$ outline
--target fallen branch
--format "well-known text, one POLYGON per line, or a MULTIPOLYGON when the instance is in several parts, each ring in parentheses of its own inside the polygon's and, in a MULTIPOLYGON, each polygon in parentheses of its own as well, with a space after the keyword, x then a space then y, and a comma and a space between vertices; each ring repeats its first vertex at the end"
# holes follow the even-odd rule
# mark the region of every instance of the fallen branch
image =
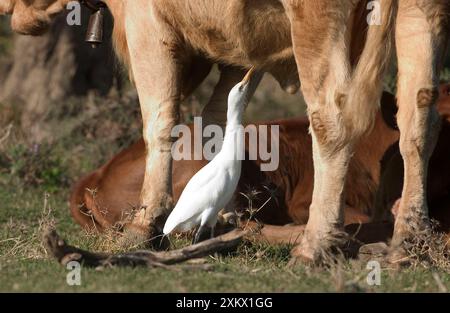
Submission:
POLYGON ((217 252, 228 251, 236 248, 247 232, 240 230, 234 230, 221 236, 208 240, 180 249, 162 252, 156 252, 148 250, 142 250, 131 252, 115 254, 107 253, 97 253, 84 250, 68 245, 57 233, 53 228, 45 234, 44 239, 48 252, 56 258, 63 266, 72 261, 77 261, 88 267, 127 266, 137 266, 160 267, 166 268, 170 265, 180 263, 191 259, 204 257, 213 254, 217 252))

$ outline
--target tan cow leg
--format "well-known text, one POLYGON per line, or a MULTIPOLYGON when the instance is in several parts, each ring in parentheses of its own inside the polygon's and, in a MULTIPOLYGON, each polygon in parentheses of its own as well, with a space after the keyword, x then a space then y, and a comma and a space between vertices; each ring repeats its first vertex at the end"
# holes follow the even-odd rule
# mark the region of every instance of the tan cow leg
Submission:
MULTIPOLYGON (((349 224, 345 226, 345 236, 350 240, 344 252, 349 256, 356 256, 361 245, 388 241, 392 234, 393 227, 392 223, 376 222, 372 222, 360 224, 362 223, 349 224)), ((252 221, 248 223, 247 229, 252 230, 248 236, 251 241, 272 244, 291 244, 293 245, 301 243, 305 229, 305 225, 299 225, 291 224, 282 226, 270 225, 266 224, 260 225, 252 221)))
POLYGON ((302 237, 305 229, 305 225, 301 225, 291 224, 281 226, 265 224, 261 225, 253 221, 244 222, 247 230, 251 230, 248 237, 251 241, 269 244, 296 244, 300 243, 302 237))
POLYGON ((337 244, 344 225, 343 206, 343 192, 346 174, 353 148, 352 142, 344 136, 346 127, 341 112, 341 101, 350 79, 349 37, 347 25, 352 8, 341 1, 326 2, 305 2, 301 3, 292 0, 293 5, 289 13, 292 26, 294 50, 302 84, 302 91, 307 103, 313 141, 314 177, 314 187, 308 222, 300 244, 292 250, 292 257, 310 261, 319 261, 324 253, 337 244), (310 19, 308 14, 320 14, 315 10, 320 10, 322 19, 318 20, 310 19), (302 8, 296 7, 295 2, 302 8))
POLYGON ((322 0, 308 1, 284 0, 284 4, 291 22, 294 52, 299 71, 303 94, 307 103, 313 141, 314 177, 314 188, 309 218, 301 244, 292 250, 293 260, 300 259, 316 262, 345 239, 343 232, 344 213, 343 208, 343 194, 346 175, 355 142, 366 132, 373 123, 376 113, 377 103, 381 96, 382 85, 381 80, 388 59, 396 2, 389 0, 381 2, 382 25, 369 27, 363 51, 355 68, 350 66, 351 42, 355 37, 351 30, 354 26, 356 31, 367 24, 365 19, 354 19, 358 1, 326 1, 322 0))
MULTIPOLYGON (((140 242, 157 237, 161 232, 166 218, 173 206, 171 191, 172 184, 171 180, 172 166, 171 147, 172 143, 171 130, 177 124, 179 116, 179 104, 181 92, 181 82, 184 60, 179 59, 181 52, 173 33, 168 29, 165 23, 158 23, 152 20, 158 18, 156 14, 142 14, 142 12, 152 12, 151 2, 135 1, 127 1, 126 6, 126 32, 130 55, 130 62, 140 101, 143 121, 143 135, 147 150, 144 182, 141 194, 141 209, 135 216, 131 224, 127 225, 124 238, 134 244, 140 242), (148 36, 142 36, 142 29, 145 29, 148 36)), ((159 243, 160 239, 154 242, 159 243)))
POLYGON ((399 70, 398 95, 399 110, 398 115, 398 124, 401 132, 400 141, 400 150, 404 161, 405 175, 401 201, 398 209, 393 240, 393 245, 397 246, 420 231, 426 230, 428 226, 428 211, 426 195, 426 186, 428 166, 428 162, 435 146, 440 125, 440 119, 435 106, 438 95, 438 89, 440 65, 444 50, 444 42, 448 32, 448 25, 444 26, 443 16, 435 13, 440 9, 445 9, 445 1, 433 0, 401 0, 397 22, 396 37, 399 70))

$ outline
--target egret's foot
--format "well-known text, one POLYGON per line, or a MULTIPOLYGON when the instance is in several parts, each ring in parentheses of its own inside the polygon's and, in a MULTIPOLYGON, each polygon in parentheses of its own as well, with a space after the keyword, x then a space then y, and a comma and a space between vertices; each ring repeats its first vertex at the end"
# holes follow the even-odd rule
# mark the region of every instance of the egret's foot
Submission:
POLYGON ((338 230, 334 230, 327 233, 323 233, 318 235, 312 235, 310 231, 306 231, 299 245, 295 246, 291 251, 291 259, 289 263, 290 266, 301 264, 318 265, 330 263, 336 260, 336 255, 340 249, 339 249, 346 241, 346 234, 338 230))
POLYGON ((194 245, 200 242, 200 239, 202 227, 199 227, 195 233, 193 238, 192 241, 192 245, 194 245))
POLYGON ((193 239, 192 244, 196 244, 198 243, 214 237, 214 228, 210 228, 206 226, 200 226, 196 232, 193 239))

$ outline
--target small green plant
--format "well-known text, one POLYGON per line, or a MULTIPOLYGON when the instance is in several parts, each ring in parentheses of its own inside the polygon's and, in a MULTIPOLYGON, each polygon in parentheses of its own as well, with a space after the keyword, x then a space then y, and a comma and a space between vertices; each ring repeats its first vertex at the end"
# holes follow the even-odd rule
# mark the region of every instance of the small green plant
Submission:
POLYGON ((20 143, 11 147, 0 154, 0 167, 9 180, 14 181, 20 180, 25 187, 42 185, 48 192, 54 192, 61 188, 69 186, 69 178, 67 175, 67 167, 62 158, 54 153, 52 145, 46 144, 28 146, 23 143, 20 143))

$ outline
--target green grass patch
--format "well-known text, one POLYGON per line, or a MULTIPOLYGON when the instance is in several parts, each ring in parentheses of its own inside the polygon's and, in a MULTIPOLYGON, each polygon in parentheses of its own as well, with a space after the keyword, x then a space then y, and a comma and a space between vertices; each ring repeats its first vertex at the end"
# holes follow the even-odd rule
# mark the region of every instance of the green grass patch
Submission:
MULTIPOLYGON (((50 210, 59 232, 71 243, 89 249, 97 247, 98 243, 89 236, 71 221, 67 205, 68 190, 64 188, 45 197, 48 190, 42 187, 18 188, 18 186, 2 184, 0 191, 0 291, 36 292, 40 291, 79 292, 85 291, 110 292, 241 292, 387 292, 397 291, 402 292, 426 291, 435 292, 440 290, 436 277, 445 288, 450 288, 450 275, 436 269, 415 268, 398 271, 383 269, 380 286, 369 286, 366 282, 368 271, 363 263, 349 262, 327 268, 312 268, 301 266, 290 268, 286 266, 289 260, 290 246, 272 246, 261 244, 243 243, 236 252, 223 256, 213 256, 205 258, 205 262, 213 265, 212 270, 186 270, 179 266, 174 266, 173 270, 140 268, 105 268, 101 270, 82 268, 81 275, 81 286, 69 286, 66 282, 66 277, 69 271, 47 256, 40 240, 40 226, 50 210)), ((175 238, 174 243, 178 247, 188 244, 187 240, 175 238)))

